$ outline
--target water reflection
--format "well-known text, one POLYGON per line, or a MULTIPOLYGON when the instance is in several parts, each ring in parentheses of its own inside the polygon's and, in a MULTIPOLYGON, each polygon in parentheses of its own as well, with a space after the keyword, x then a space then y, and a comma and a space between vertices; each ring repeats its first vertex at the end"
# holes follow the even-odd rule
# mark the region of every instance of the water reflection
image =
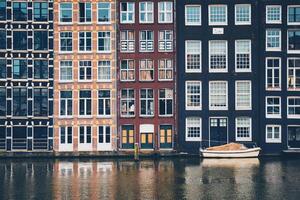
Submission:
POLYGON ((220 160, 208 159, 203 160, 199 159, 165 159, 161 160, 144 160, 140 162, 135 162, 128 160, 107 160, 103 161, 93 160, 58 160, 54 161, 44 160, 39 161, 33 160, 3 160, 0 163, 0 199, 92 199, 204 199, 297 199, 298 195, 300 191, 298 187, 300 183, 300 160, 259 159, 232 159, 228 160, 224 159, 220 160))

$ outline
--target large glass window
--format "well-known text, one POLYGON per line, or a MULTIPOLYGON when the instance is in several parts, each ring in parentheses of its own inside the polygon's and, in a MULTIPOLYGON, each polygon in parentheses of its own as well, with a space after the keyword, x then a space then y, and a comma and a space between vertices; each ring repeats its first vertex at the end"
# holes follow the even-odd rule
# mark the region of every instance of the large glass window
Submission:
POLYGON ((201 98, 201 94, 202 88, 201 81, 186 81, 186 86, 185 84, 186 90, 186 94, 185 99, 186 103, 185 108, 186 106, 186 110, 201 110, 202 106, 201 98))
POLYGON ((6 0, 0 0, 0 20, 6 20, 6 0))
POLYGON ((288 61, 288 89, 300 89, 300 58, 289 58, 288 61))
POLYGON ((13 79, 27 79, 27 60, 23 59, 14 59, 13 62, 13 79))
POLYGON ((188 72, 201 72, 201 41, 193 40, 188 40, 190 41, 186 41, 185 48, 186 46, 185 55, 185 65, 186 63, 185 71, 188 72))
POLYGON ((60 64, 60 81, 72 81, 73 79, 73 72, 72 61, 61 61, 60 64))
POLYGON ((298 6, 288 6, 288 23, 291 24, 300 24, 300 5, 296 5, 298 6))
POLYGON ((140 60, 140 81, 153 81, 154 79, 154 67, 153 60, 140 60))
POLYGON ((73 48, 73 36, 72 32, 61 32, 60 35, 60 51, 63 52, 72 52, 73 48))
POLYGON ((140 115, 143 116, 154 116, 154 94, 153 89, 141 89, 140 92, 140 115))
POLYGON ((291 118, 299 118, 300 116, 300 97, 288 97, 288 117, 291 118))
POLYGON ((140 31, 140 52, 150 52, 154 51, 154 32, 152 31, 147 30, 145 31, 140 31))
POLYGON ((235 24, 238 25, 250 25, 251 23, 251 5, 249 4, 236 4, 235 7, 235 24))
POLYGON ((34 88, 34 116, 48 116, 48 89, 46 88, 34 88))
POLYGON ((140 23, 153 23, 154 17, 153 13, 153 9, 154 7, 153 2, 140 2, 139 5, 139 12, 140 16, 139 17, 140 23))
POLYGON ((79 144, 91 144, 92 142, 92 130, 91 126, 79 126, 79 144))
POLYGON ((122 89, 121 92, 121 116, 124 117, 130 117, 135 115, 135 97, 134 90, 132 89, 122 89))
POLYGON ((85 51, 89 52, 92 51, 92 32, 79 32, 79 51, 82 52, 87 52, 85 51))
POLYGON ((33 149, 36 150, 48 150, 48 127, 46 126, 34 126, 33 129, 33 149))
POLYGON ((159 36, 158 47, 160 52, 169 52, 173 51, 173 31, 167 30, 163 30, 165 31, 159 31, 159 36))
POLYGON ((6 39, 6 30, 0 30, 0 49, 4 49, 2 50, 6 49, 6 42, 7 44, 6 39))
POLYGON ((48 50, 48 31, 34 31, 34 50, 48 50))
POLYGON ((6 99, 7 101, 6 96, 6 87, 0 87, 0 103, 1 101, 0 108, 0 116, 6 116, 6 99))
POLYGON ((288 51, 291 52, 300 53, 300 29, 296 29, 298 30, 288 30, 288 51))
POLYGON ((111 141, 111 128, 110 126, 106 126, 100 125, 102 126, 98 126, 98 143, 102 143, 100 144, 106 143, 110 143, 111 141))
POLYGON ((161 23, 172 23, 173 21, 173 2, 169 1, 167 2, 158 2, 158 22, 161 23))
POLYGON ((202 121, 200 117, 187 117, 186 119, 186 123, 185 140, 188 141, 201 141, 201 131, 202 121))
POLYGON ((281 59, 279 58, 266 58, 266 89, 269 90, 280 90, 281 88, 281 59))
POLYGON ((111 20, 111 5, 110 3, 102 2, 100 3, 98 3, 98 22, 101 23, 109 23, 111 20))
POLYGON ((13 50, 27 50, 27 31, 14 31, 13 34, 13 50))
POLYGON ((266 143, 281 143, 281 126, 279 125, 266 125, 266 143))
POLYGON ((122 31, 120 32, 121 36, 120 43, 120 51, 123 52, 134 52, 135 50, 135 44, 134 31, 128 30, 124 31, 122 31))
POLYGON ((5 79, 6 77, 7 72, 6 63, 6 59, 0 59, 0 79, 5 79))
POLYGON ((59 15, 60 19, 60 23, 71 23, 72 21, 72 13, 73 15, 72 10, 73 10, 72 6, 72 3, 67 2, 69 3, 60 3, 60 11, 59 15))
POLYGON ((280 97, 268 96, 266 98, 266 118, 280 118, 281 116, 281 99, 280 97))
POLYGON ((236 141, 251 141, 252 139, 252 129, 251 118, 247 117, 237 117, 236 120, 236 141))
POLYGON ((121 23, 134 23, 135 19, 135 3, 133 2, 121 2, 120 9, 120 16, 121 20, 120 18, 121 23))
POLYGON ((239 72, 247 72, 251 71, 251 40, 236 40, 235 43, 235 53, 236 71, 239 72))
POLYGON ((250 110, 252 106, 252 98, 251 93, 252 95, 251 88, 251 81, 236 81, 235 85, 236 93, 235 100, 236 98, 236 110, 250 110))
POLYGON ((98 81, 104 82, 108 82, 111 81, 111 62, 108 60, 102 60, 104 61, 99 61, 98 64, 98 81))
POLYGON ((266 32, 266 51, 280 51, 281 49, 281 30, 277 29, 267 29, 266 32))
POLYGON ((92 109, 91 90, 81 90, 83 91, 79 91, 79 115, 86 116, 88 116, 92 114, 92 109))
POLYGON ((159 73, 158 76, 158 80, 161 81, 166 81, 173 80, 173 61, 170 59, 161 59, 163 60, 159 60, 158 73, 159 73))
POLYGON ((60 144, 70 144, 74 143, 72 141, 73 139, 72 128, 71 126, 69 127, 64 126, 60 127, 60 144))
POLYGON ((47 79, 48 77, 48 60, 34 60, 34 79, 47 79))
POLYGON ((159 92, 159 115, 162 116, 172 116, 173 114, 173 90, 171 89, 160 89, 159 92))
POLYGON ((13 21, 26 21, 27 19, 27 2, 13 2, 13 21))
POLYGON ((111 94, 110 90, 99 90, 98 93, 98 115, 101 116, 110 116, 111 114, 111 94))
POLYGON ((66 117, 67 116, 72 116, 73 112, 73 102, 72 91, 60 91, 60 116, 66 117))
POLYGON ((281 15, 281 6, 279 5, 267 5, 266 8, 266 23, 268 24, 281 23, 282 16, 281 15))
POLYGON ((79 61, 79 81, 91 81, 92 79, 92 62, 90 61, 85 61, 81 60, 83 61, 79 61))
POLYGON ((27 116, 27 88, 13 88, 13 116, 27 116))
POLYGON ((120 74, 121 78, 120 76, 121 81, 134 81, 135 79, 135 71, 134 60, 121 60, 121 65, 120 74))
POLYGON ((227 6, 225 5, 209 5, 209 25, 227 25, 227 6))
POLYGON ((227 72, 227 41, 209 41, 209 71, 212 72, 227 72))
POLYGON ((34 17, 34 21, 38 22, 47 21, 48 21, 48 2, 35 2, 33 3, 34 11, 33 9, 34 17))
POLYGON ((199 5, 186 5, 185 8, 185 25, 190 25, 192 26, 197 25, 201 25, 201 6, 199 5))
POLYGON ((111 50, 111 36, 110 32, 98 32, 98 51, 101 52, 110 52, 111 50))
POLYGON ((209 82, 209 109, 212 110, 227 110, 228 108, 228 90, 227 81, 213 81, 209 82))
POLYGON ((89 2, 80 2, 79 5, 79 22, 82 23, 90 23, 92 19, 92 4, 89 2))

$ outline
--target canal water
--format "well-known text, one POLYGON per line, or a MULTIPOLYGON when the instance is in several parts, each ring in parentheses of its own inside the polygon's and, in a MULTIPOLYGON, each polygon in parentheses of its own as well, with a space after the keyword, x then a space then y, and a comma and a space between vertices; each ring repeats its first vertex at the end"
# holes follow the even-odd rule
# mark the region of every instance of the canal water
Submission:
POLYGON ((69 199, 87 199, 91 200, 102 199, 139 199, 143 200, 150 199, 193 199, 209 199, 213 200, 226 199, 273 199, 300 199, 300 159, 291 159, 269 158, 259 159, 223 160, 188 158, 175 158, 177 159, 142 160, 138 162, 121 159, 117 160, 89 159, 56 160, 26 159, 0 160, 0 199, 35 199, 39 200, 48 199, 62 200, 69 199))

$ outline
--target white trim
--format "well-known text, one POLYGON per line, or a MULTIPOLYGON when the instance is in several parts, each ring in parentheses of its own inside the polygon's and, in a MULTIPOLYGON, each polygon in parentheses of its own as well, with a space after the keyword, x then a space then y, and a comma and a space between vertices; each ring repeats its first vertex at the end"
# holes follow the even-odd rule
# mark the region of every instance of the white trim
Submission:
MULTIPOLYGON (((287 99, 287 118, 292 119, 300 119, 300 114, 297 114, 293 115, 289 114, 289 99, 299 99, 300 101, 300 96, 288 96, 287 99)), ((299 105, 294 106, 296 107, 300 107, 300 103, 299 105)))
POLYGON ((228 122, 228 117, 220 116, 216 116, 212 117, 209 117, 208 119, 209 135, 209 148, 211 145, 211 138, 210 140, 211 136, 211 122, 210 124, 211 119, 226 119, 226 136, 227 140, 226 143, 230 142, 229 141, 229 135, 228 131, 229 133, 228 129, 229 131, 228 122))
POLYGON ((59 49, 58 53, 61 54, 67 54, 71 53, 69 54, 73 53, 74 49, 74 44, 73 46, 74 41, 73 38, 74 40, 73 36, 73 32, 71 31, 63 31, 59 32, 59 49), (71 33, 72 45, 72 50, 70 51, 62 51, 61 48, 61 33, 71 33))
POLYGON ((281 29, 275 28, 268 28, 267 30, 266 28, 265 37, 265 51, 281 51, 282 45, 282 36, 281 29), (279 47, 268 47, 268 39, 267 34, 268 36, 268 31, 278 31, 279 33, 279 47))
POLYGON ((82 83, 83 82, 92 82, 93 80, 93 65, 92 60, 78 60, 78 75, 77 79, 78 77, 78 82, 82 83), (87 68, 90 67, 91 69, 91 79, 86 79, 87 77, 87 68), (83 68, 84 68, 84 79, 80 79, 80 69, 83 68), (82 66, 81 67, 80 62, 89 62, 92 64, 89 66, 82 66))
MULTIPOLYGON (((74 109, 73 97, 74 99, 73 95, 73 91, 71 90, 60 90, 58 95, 59 95, 58 99, 59 101, 58 106, 59 110, 58 108, 58 114, 59 118, 71 118, 73 117, 74 109), (72 94, 72 98, 71 96, 72 102, 72 108, 71 112, 72 110, 72 115, 61 115, 61 92, 71 92, 72 94)), ((65 105, 68 105, 67 101, 65 104, 65 105)), ((66 108, 69 107, 67 106, 66 106, 66 108)), ((68 109, 66 109, 67 112, 68 109)))
MULTIPOLYGON (((187 116, 185 119, 185 141, 192 141, 190 142, 197 141, 202 141, 202 118, 198 116, 187 116), (187 126, 188 119, 192 119, 190 118, 194 118, 194 120, 199 120, 197 124, 200 129, 200 137, 188 137, 188 127, 191 127, 191 125, 187 126)), ((195 125, 194 127, 196 127, 195 125)))
POLYGON ((139 108, 140 112, 139 111, 140 117, 154 117, 155 115, 155 90, 152 88, 140 88, 139 91, 139 108), (147 106, 152 99, 153 103, 152 101, 153 104, 153 114, 143 114, 141 113, 142 111, 141 106, 142 108, 142 102, 141 104, 142 99, 146 101, 146 113, 147 111, 149 112, 148 108, 147 107, 147 106), (144 98, 141 97, 141 92, 142 90, 146 90, 146 97, 144 98), (149 90, 151 91, 152 89, 153 96, 154 97, 150 98, 147 97, 149 90))
MULTIPOLYGON (((111 31, 98 31, 97 34, 97 53, 103 53, 107 54, 112 53, 112 36, 111 31), (105 33, 105 34, 109 33, 109 40, 110 44, 109 46, 109 50, 99 50, 99 33, 105 33)), ((108 37, 100 37, 105 40, 106 39, 108 39, 108 37)))
POLYGON ((251 80, 236 80, 235 83, 235 110, 251 110, 252 108, 252 84, 251 80), (238 93, 237 88, 238 90, 238 84, 242 84, 240 83, 246 83, 248 84, 249 82, 249 86, 250 88, 249 89, 250 93, 248 94, 242 93, 243 96, 248 95, 249 97, 249 102, 247 102, 251 105, 247 106, 238 106, 238 93))
POLYGON ((188 4, 186 5, 185 6, 185 26, 201 26, 202 24, 202 8, 200 4, 188 4), (199 22, 188 22, 187 19, 188 19, 187 16, 187 8, 189 7, 194 7, 199 8, 200 14, 199 16, 200 18, 199 22))
POLYGON ((189 81, 185 81, 185 110, 202 110, 202 82, 200 81, 194 80, 196 81, 190 80, 189 81), (188 106, 187 104, 188 100, 188 96, 187 92, 188 86, 189 83, 200 84, 197 86, 200 86, 200 94, 189 94, 192 95, 200 95, 200 106, 188 106))
POLYGON ((282 132, 281 129, 281 125, 269 124, 267 124, 265 130, 265 139, 266 141, 264 142, 269 143, 281 143, 282 132), (275 139, 274 136, 274 128, 279 128, 279 138, 275 139), (272 138, 268 138, 268 134, 267 130, 268 128, 272 128, 272 138))
POLYGON ((212 4, 208 5, 208 21, 209 21, 208 25, 211 26, 227 26, 228 24, 228 9, 226 4, 212 4), (225 7, 225 22, 211 22, 211 7, 225 7))
POLYGON ((139 23, 142 24, 149 24, 154 23, 154 2, 150 1, 140 1, 139 4, 139 23), (141 8, 141 4, 144 3, 145 3, 145 11, 144 9, 143 14, 145 14, 145 19, 147 19, 143 22, 141 19, 141 13, 142 15, 141 8), (152 4, 152 10, 150 11, 148 11, 148 4, 152 4), (147 14, 148 14, 150 13, 152 14, 152 18, 150 20, 148 19, 147 14))
POLYGON ((102 89, 98 89, 97 92, 97 107, 96 105, 97 109, 96 107, 97 111, 97 117, 104 118, 111 118, 112 114, 112 93, 111 89, 100 88, 102 89), (105 112, 105 113, 107 112, 105 108, 106 108, 106 104, 105 100, 109 100, 110 101, 109 105, 110 103, 110 113, 109 115, 107 114, 100 115, 99 112, 99 107, 100 109, 99 102, 99 92, 101 91, 109 91, 110 95, 108 99, 107 97, 102 98, 104 97, 100 98, 103 100, 103 107, 104 105, 103 109, 105 112))
MULTIPOLYGON (((281 89, 281 57, 266 57, 265 60, 265 89, 268 91, 280 91, 281 89), (277 59, 279 60, 279 69, 278 67, 279 73, 279 87, 277 88, 271 87, 273 88, 268 88, 268 60, 274 60, 277 59)), ((272 85, 274 85, 274 67, 270 68, 272 69, 272 85)))
POLYGON ((288 5, 287 8, 287 25, 300 25, 300 21, 298 22, 289 22, 289 8, 298 7, 299 7, 300 10, 300 5, 288 5))
POLYGON ((71 2, 59 2, 58 18, 58 24, 61 25, 69 25, 73 24, 74 20, 73 13, 74 15, 73 11, 74 9, 73 7, 73 3, 71 2), (72 22, 61 22, 61 4, 71 4, 71 10, 72 22))
POLYGON ((91 89, 79 89, 78 92, 78 102, 77 100, 78 106, 78 112, 77 114, 78 118, 92 118, 93 114, 93 90, 91 89), (83 98, 84 102, 84 114, 81 115, 80 112, 80 100, 81 100, 80 96, 80 92, 84 92, 82 91, 90 91, 91 93, 91 94, 90 98, 86 98, 86 97, 83 98), (91 108, 91 113, 90 115, 86 115, 87 109, 87 105, 89 105, 86 101, 90 99, 91 101, 90 106, 91 108))
POLYGON ((209 73, 224 73, 228 72, 228 41, 226 40, 210 40, 209 43, 209 48, 208 46, 209 52, 209 60, 208 58, 209 66, 209 73), (211 43, 214 42, 223 42, 221 43, 225 42, 226 54, 225 52, 226 60, 226 66, 223 70, 223 68, 219 69, 211 69, 211 63, 210 61, 212 48, 211 47, 211 43))
POLYGON ((252 17, 251 4, 235 4, 235 12, 234 10, 235 14, 235 25, 251 25, 252 21, 252 17), (249 9, 249 21, 243 22, 238 22, 237 19, 237 7, 239 6, 247 6, 249 9))
POLYGON ((281 119, 281 112, 282 114, 281 109, 282 111, 281 104, 281 96, 266 96, 265 99, 265 114, 266 118, 274 118, 281 119), (279 114, 268 114, 268 104, 267 99, 270 98, 278 98, 279 100, 279 105, 274 104, 269 106, 278 106, 279 108, 279 114))
MULTIPOLYGON (((185 43, 185 72, 188 73, 201 73, 202 71, 202 41, 200 40, 186 40, 185 43), (195 43, 197 42, 199 43, 200 53, 199 51, 200 59, 200 69, 196 70, 198 69, 187 69, 187 57, 188 53, 187 55, 188 45, 190 43, 195 43)), ((193 51, 192 55, 197 55, 195 54, 199 52, 194 53, 193 51)))
POLYGON ((240 117, 236 117, 235 120, 235 140, 238 141, 252 141, 252 118, 247 116, 238 116, 240 117), (242 125, 238 126, 238 119, 247 119, 247 123, 248 122, 250 123, 249 128, 249 137, 238 137, 237 132, 238 134, 238 127, 243 127, 241 126, 242 125))
POLYGON ((93 126, 91 125, 79 125, 78 128, 78 151, 92 151, 93 137, 93 126), (87 128, 90 127, 91 133, 91 142, 89 143, 87 143, 87 128), (84 142, 82 143, 80 143, 80 127, 83 127, 84 142))
POLYGON ((294 79, 293 80, 293 81, 296 86, 297 75, 296 70, 299 71, 300 71, 300 65, 292 68, 293 67, 289 67, 289 61, 292 60, 299 60, 300 63, 300 58, 298 57, 299 58, 295 57, 288 57, 287 60, 287 90, 290 91, 300 91, 300 87, 289 87, 289 70, 293 70, 294 79))
POLYGON ((132 118, 136 116, 136 111, 137 113, 136 107, 137 101, 136 94, 137 96, 135 89, 133 88, 121 88, 120 91, 120 116, 124 118, 132 118), (135 113, 133 115, 127 114, 129 115, 123 115, 122 112, 122 101, 125 101, 128 109, 128 110, 125 111, 128 113, 130 112, 129 104, 128 106, 127 104, 129 101, 133 101, 134 108, 133 112, 135 113), (129 98, 127 95, 132 89, 133 92, 133 96, 134 94, 133 98, 129 98), (122 98, 122 91, 125 90, 126 92, 126 98, 122 98))
POLYGON ((89 31, 78 31, 78 44, 77 49, 78 47, 78 53, 92 53, 93 47, 93 32, 89 31), (91 50, 89 51, 86 50, 87 46, 87 38, 86 34, 88 33, 91 33, 91 50), (84 50, 80 50, 80 33, 84 33, 84 38, 83 36, 84 42, 84 50))
MULTIPOLYGON (((209 110, 228 110, 228 81, 217 80, 215 81, 209 81, 209 110), (220 107, 221 106, 217 107, 211 106, 211 99, 212 101, 211 94, 211 86, 212 88, 211 84, 214 83, 225 83, 226 91, 225 98, 226 98, 225 100, 226 106, 220 107)), ((223 95, 222 93, 221 95, 223 95)))
POLYGON ((100 151, 111 151, 112 149, 112 126, 110 125, 99 125, 95 128, 97 128, 97 150, 100 151), (103 143, 99 143, 99 128, 102 127, 103 127, 103 143), (110 133, 109 133, 110 135, 110 141, 108 144, 106 141, 106 128, 109 127, 110 131, 109 129, 110 133))
MULTIPOLYGON (((241 39, 243 40, 235 40, 235 71, 238 72, 251 72, 252 70, 252 43, 251 39, 247 40, 241 39), (241 52, 238 52, 237 51, 237 43, 240 42, 247 42, 245 41, 249 42, 249 69, 245 68, 241 69, 237 68, 237 54, 241 52)), ((240 53, 242 54, 246 54, 246 52, 242 52, 240 53)))
POLYGON ((161 1, 159 2, 158 3, 158 7, 157 11, 158 17, 157 15, 158 19, 158 23, 160 24, 165 23, 163 24, 168 24, 173 23, 173 16, 174 18, 173 14, 174 12, 173 5, 173 1, 161 1), (166 9, 166 4, 169 3, 171 4, 171 11, 166 9), (162 21, 160 18, 160 13, 163 13, 165 18, 165 21, 162 21), (171 14, 171 21, 168 21, 166 18, 167 13, 168 14, 171 14), (161 4, 164 4, 165 9, 162 11, 160 10, 161 4))
POLYGON ((135 22, 135 2, 120 2, 120 12, 119 10, 120 16, 120 24, 134 24, 135 22), (122 7, 122 3, 126 3, 127 4, 127 8, 128 8, 128 4, 133 4, 133 10, 130 12, 129 13, 132 13, 133 17, 132 15, 132 21, 129 21, 128 19, 128 11, 121 11, 122 7), (126 20, 123 21, 122 18, 122 14, 125 13, 126 15, 126 20))
POLYGON ((59 134, 59 151, 73 151, 73 147, 74 131, 73 126, 69 126, 67 125, 65 126, 59 126, 59 132, 58 130, 59 134), (68 127, 70 127, 72 132, 72 143, 67 143, 68 136, 68 127), (61 130, 62 128, 65 129, 65 141, 66 143, 62 144, 61 141, 61 130))
POLYGON ((74 77, 73 68, 74 67, 73 62, 72 60, 60 60, 59 63, 59 71, 58 69, 59 77, 59 82, 62 83, 66 83, 73 82, 74 77), (71 69, 72 67, 72 79, 70 80, 62 80, 61 77, 61 62, 71 62, 72 64, 71 69))
POLYGON ((172 117, 174 112, 174 105, 173 107, 174 101, 174 90, 171 88, 162 88, 158 90, 158 115, 161 117, 172 117), (165 114, 160 114, 160 100, 163 100, 164 101, 165 109, 165 114), (167 102, 168 100, 172 100, 171 108, 172 112, 171 114, 167 114, 166 110, 167 111, 168 110, 167 107, 168 109, 167 102), (172 92, 172 94, 171 98, 167 97, 167 95, 166 95, 168 90, 172 92), (165 97, 161 98, 160 95, 160 91, 163 90, 164 90, 164 93, 165 97))
MULTIPOLYGON (((111 10, 112 5, 111 7, 111 2, 101 1, 97 1, 96 4, 96 9, 97 7, 96 12, 96 18, 97 16, 96 20, 97 24, 106 25, 110 25, 112 22, 112 13, 111 15, 112 11, 111 12, 112 8, 111 10), (99 15, 99 3, 108 3, 109 5, 109 9, 108 7, 109 11, 109 21, 107 22, 100 22, 98 21, 99 17, 98 19, 99 15)), ((92 14, 93 16, 93 11, 92 14)))
POLYGON ((266 5, 265 10, 265 14, 266 24, 281 24, 282 22, 282 6, 280 5, 266 5), (280 10, 279 14, 280 16, 280 20, 271 20, 273 21, 268 20, 268 8, 279 8, 280 10))
POLYGON ((300 49, 298 50, 289 50, 289 32, 292 31, 296 31, 300 33, 300 28, 296 29, 288 29, 287 32, 287 53, 290 54, 300 54, 300 49))
POLYGON ((81 2, 78 2, 78 20, 77 18, 78 24, 83 25, 88 25, 92 24, 93 20, 93 6, 92 2, 85 2, 79 1, 81 2), (90 3, 91 5, 91 21, 87 22, 81 22, 80 21, 80 5, 79 3, 85 3, 84 8, 85 15, 84 17, 85 21, 86 21, 87 16, 86 15, 86 3, 90 3))

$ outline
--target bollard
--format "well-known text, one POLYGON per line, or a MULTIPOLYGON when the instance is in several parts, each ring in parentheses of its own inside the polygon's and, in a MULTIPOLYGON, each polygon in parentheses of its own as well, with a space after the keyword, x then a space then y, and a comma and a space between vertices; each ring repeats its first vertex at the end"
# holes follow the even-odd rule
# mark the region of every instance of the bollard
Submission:
POLYGON ((137 161, 139 160, 139 150, 138 143, 135 143, 134 146, 134 160, 137 161))

